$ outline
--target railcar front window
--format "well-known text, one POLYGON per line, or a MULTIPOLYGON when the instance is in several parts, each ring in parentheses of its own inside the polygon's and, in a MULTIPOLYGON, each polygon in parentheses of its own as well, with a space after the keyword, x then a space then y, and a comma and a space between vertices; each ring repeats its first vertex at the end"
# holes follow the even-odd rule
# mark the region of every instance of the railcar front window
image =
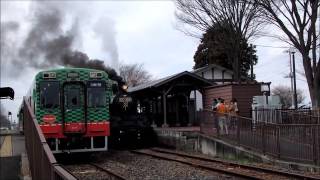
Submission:
POLYGON ((106 106, 106 95, 105 88, 104 88, 98 87, 100 88, 88 88, 88 107, 101 107, 106 106))
POLYGON ((71 88, 73 89, 68 89, 66 95, 67 93, 67 108, 76 108, 80 107, 80 89, 76 88, 71 88))
POLYGON ((40 99, 41 107, 46 108, 55 108, 59 107, 60 102, 59 99, 59 82, 41 82, 40 85, 40 99))

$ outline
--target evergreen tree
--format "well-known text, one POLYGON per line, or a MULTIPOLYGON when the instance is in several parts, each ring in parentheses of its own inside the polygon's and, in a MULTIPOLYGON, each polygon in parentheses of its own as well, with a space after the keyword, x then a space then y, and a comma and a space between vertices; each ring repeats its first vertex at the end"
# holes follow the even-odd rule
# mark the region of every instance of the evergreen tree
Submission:
POLYGON ((229 26, 225 24, 222 26, 218 24, 209 29, 204 33, 200 43, 194 57, 195 64, 194 69, 202 67, 208 64, 216 64, 231 70, 238 68, 240 72, 241 76, 250 77, 250 73, 249 72, 251 63, 256 64, 258 59, 257 59, 255 47, 254 46, 250 46, 245 38, 238 34, 229 26), (238 59, 239 59, 239 63, 235 63, 234 57, 235 53, 233 53, 234 49, 233 50, 234 44, 234 37, 238 37, 240 40, 240 51, 238 59), (239 68, 236 64, 239 64, 239 68))

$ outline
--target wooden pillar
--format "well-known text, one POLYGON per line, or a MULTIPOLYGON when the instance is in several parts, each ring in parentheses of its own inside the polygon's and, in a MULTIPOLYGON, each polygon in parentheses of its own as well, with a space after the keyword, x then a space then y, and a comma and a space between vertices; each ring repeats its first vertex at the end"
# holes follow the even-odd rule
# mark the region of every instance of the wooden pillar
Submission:
POLYGON ((159 114, 158 103, 158 95, 155 99, 155 113, 158 114, 159 114))
POLYGON ((225 70, 223 70, 222 73, 222 84, 224 84, 224 76, 225 70))
POLYGON ((158 111, 158 99, 157 96, 154 100, 153 98, 153 103, 154 107, 153 108, 152 123, 151 127, 155 127, 154 128, 156 127, 155 118, 157 117, 158 111))
POLYGON ((165 91, 164 89, 162 92, 162 96, 163 102, 162 100, 163 104, 163 111, 164 119, 163 117, 164 122, 162 126, 163 127, 169 127, 167 123, 167 105, 166 101, 168 93, 170 92, 173 87, 173 85, 172 85, 165 91))
POLYGON ((184 96, 186 96, 187 110, 187 114, 186 112, 187 116, 187 120, 188 124, 186 125, 191 126, 192 126, 192 122, 190 116, 189 118, 190 113, 189 115, 189 110, 190 108, 189 107, 190 103, 189 102, 190 100, 190 91, 188 91, 189 93, 188 93, 184 96))
POLYGON ((176 97, 176 126, 180 126, 179 112, 179 100, 177 95, 176 97))
POLYGON ((197 103, 196 90, 193 91, 194 95, 194 121, 192 122, 195 122, 197 117, 196 113, 197 111, 197 103))
POLYGON ((214 80, 214 68, 211 69, 212 74, 212 78, 211 76, 212 80, 214 80))
POLYGON ((168 127, 167 120, 167 105, 166 101, 167 97, 166 99, 167 93, 164 92, 162 96, 163 102, 163 111, 164 119, 163 117, 164 122, 162 126, 163 127, 168 127))

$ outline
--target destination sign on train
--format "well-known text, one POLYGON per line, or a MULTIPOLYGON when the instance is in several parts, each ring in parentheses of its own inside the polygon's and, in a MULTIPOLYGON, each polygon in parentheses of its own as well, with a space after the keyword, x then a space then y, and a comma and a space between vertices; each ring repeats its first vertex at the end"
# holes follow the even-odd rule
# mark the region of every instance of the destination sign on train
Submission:
POLYGON ((90 82, 89 85, 91 87, 103 87, 103 83, 101 82, 90 82))

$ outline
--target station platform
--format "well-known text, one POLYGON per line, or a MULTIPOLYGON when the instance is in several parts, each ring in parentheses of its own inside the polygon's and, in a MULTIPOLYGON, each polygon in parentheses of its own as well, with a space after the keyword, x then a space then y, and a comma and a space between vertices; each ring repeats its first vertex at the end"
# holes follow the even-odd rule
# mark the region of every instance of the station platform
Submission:
POLYGON ((193 151, 195 149, 195 145, 198 135, 200 132, 200 127, 198 126, 189 126, 187 127, 164 127, 154 128, 154 130, 157 136, 157 141, 160 146, 162 145, 168 147, 172 147, 179 150, 189 151, 193 151))
POLYGON ((0 136, 0 179, 6 180, 27 179, 31 177, 29 170, 28 159, 26 155, 25 141, 25 137, 22 135, 18 133, 14 133, 10 132, 12 133, 1 133, 0 136))
POLYGON ((154 130, 161 131, 169 131, 184 132, 200 132, 200 127, 198 126, 192 126, 188 127, 170 127, 154 128, 154 130))

